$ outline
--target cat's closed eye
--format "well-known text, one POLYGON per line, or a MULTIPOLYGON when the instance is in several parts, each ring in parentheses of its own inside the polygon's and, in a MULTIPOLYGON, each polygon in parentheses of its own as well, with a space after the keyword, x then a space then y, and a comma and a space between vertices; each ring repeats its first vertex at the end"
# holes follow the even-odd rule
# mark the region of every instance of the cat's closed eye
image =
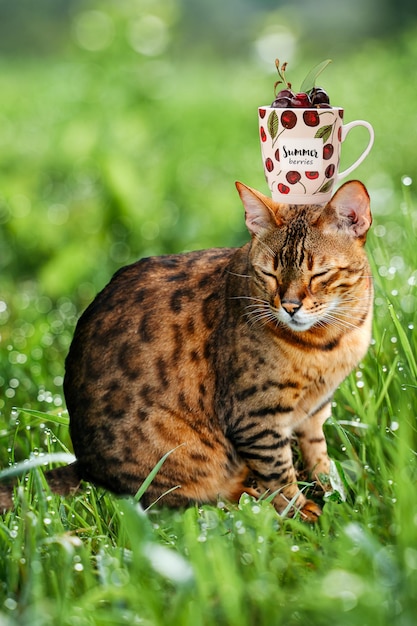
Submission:
POLYGON ((263 276, 277 280, 277 276, 276 274, 263 269, 260 270, 263 276))
POLYGON ((313 275, 310 280, 309 287, 312 290, 319 288, 322 288, 326 286, 330 283, 335 273, 334 271, 330 270, 324 270, 313 275))

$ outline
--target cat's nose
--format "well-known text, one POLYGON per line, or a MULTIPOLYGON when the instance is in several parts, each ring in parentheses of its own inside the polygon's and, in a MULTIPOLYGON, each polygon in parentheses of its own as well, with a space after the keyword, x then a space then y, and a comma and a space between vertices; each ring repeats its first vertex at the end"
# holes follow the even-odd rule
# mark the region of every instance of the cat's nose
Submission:
POLYGON ((293 299, 282 299, 281 304, 282 308, 291 316, 292 316, 300 309, 302 305, 301 301, 293 299))

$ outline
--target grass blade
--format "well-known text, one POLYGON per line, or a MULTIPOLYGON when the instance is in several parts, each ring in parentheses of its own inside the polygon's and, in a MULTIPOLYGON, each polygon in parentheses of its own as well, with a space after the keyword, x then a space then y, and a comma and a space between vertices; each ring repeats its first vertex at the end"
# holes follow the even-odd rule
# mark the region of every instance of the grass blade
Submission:
POLYGON ((68 414, 64 416, 62 413, 58 415, 54 415, 49 413, 45 413, 37 410, 27 408, 15 407, 15 410, 32 416, 40 420, 52 422, 56 424, 61 425, 68 426, 69 422, 69 418, 68 414))
POLYGON ((134 497, 134 501, 139 501, 150 485, 158 472, 168 457, 180 447, 186 444, 180 444, 180 445, 166 453, 155 466, 153 469, 144 481, 134 497))
POLYGON ((409 366, 410 370, 415 378, 417 379, 417 363, 411 346, 405 331, 394 309, 393 305, 389 301, 388 306, 389 312, 397 333, 409 366))
POLYGON ((43 454, 27 460, 25 460, 16 464, 12 467, 0 471, 0 481, 7 480, 15 477, 20 476, 37 467, 40 467, 50 463, 65 463, 69 464, 74 462, 76 459, 74 455, 66 453, 52 453, 48 454, 43 454))

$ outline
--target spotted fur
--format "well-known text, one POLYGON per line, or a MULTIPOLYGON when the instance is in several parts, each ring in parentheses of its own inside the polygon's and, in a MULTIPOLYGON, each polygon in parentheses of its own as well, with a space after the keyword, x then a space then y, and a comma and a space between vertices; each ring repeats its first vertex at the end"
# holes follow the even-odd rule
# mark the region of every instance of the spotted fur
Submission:
POLYGON ((363 245, 371 222, 368 193, 360 182, 345 183, 327 206, 296 206, 277 204, 256 191, 237 183, 252 240, 241 248, 214 249, 144 259, 119 271, 80 318, 66 363, 65 392, 76 464, 64 470, 120 494, 134 494, 161 458, 172 450, 142 499, 146 506, 157 500, 169 506, 185 506, 192 502, 215 502, 218 497, 236 501, 244 491, 254 495, 277 492, 273 503, 280 512, 291 499, 304 517, 315 519, 321 509, 299 492, 290 443, 297 437, 307 470, 314 479, 329 473, 329 461, 322 426, 330 414, 331 399, 336 388, 364 355, 370 342, 372 307, 372 278, 363 245))

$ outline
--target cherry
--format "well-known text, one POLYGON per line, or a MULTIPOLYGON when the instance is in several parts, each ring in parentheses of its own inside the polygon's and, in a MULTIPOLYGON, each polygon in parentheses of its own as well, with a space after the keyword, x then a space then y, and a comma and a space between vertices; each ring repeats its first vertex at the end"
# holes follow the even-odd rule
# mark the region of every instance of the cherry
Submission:
POLYGON ((289 89, 282 89, 276 96, 276 98, 288 98, 290 99, 294 97, 294 92, 289 89))
POLYGON ((308 172, 306 170, 305 175, 309 180, 314 180, 318 178, 319 177, 319 173, 318 171, 314 171, 308 172))
POLYGON ((320 119, 318 114, 317 111, 313 110, 306 110, 303 114, 303 118, 306 125, 310 127, 314 127, 316 126, 320 123, 320 119))
POLYGON ((279 161, 280 161, 280 159, 279 148, 275 151, 275 155, 274 155, 276 160, 279 161))
POLYGON ((302 92, 296 94, 292 99, 291 97, 291 106, 295 108, 307 108, 311 107, 311 102, 309 97, 306 93, 302 92))
POLYGON ((330 104, 330 100, 328 95, 325 90, 319 87, 315 87, 309 91, 308 94, 310 98, 312 105, 316 106, 324 104, 330 104))
POLYGON ((294 94, 291 90, 287 88, 288 89, 283 89, 279 91, 276 95, 275 99, 271 105, 271 107, 278 108, 287 108, 291 106, 291 100, 294 96, 294 94))
POLYGON ((267 136, 265 131, 263 127, 261 126, 260 131, 260 135, 262 143, 267 141, 267 136))
POLYGON ((284 98, 279 98, 275 99, 273 103, 272 102, 271 107, 276 108, 289 108, 291 105, 291 100, 288 98, 286 98, 282 97, 284 98))
POLYGON ((329 160, 332 156, 334 151, 334 148, 332 144, 326 144, 323 148, 323 157, 325 160, 329 160))
POLYGON ((292 185, 293 185, 300 181, 301 177, 301 174, 297 171, 290 171, 286 174, 286 178, 288 182, 292 185))
POLYGON ((272 171, 274 168, 274 164, 271 158, 268 157, 265 161, 265 166, 268 172, 272 172, 272 171))
POLYGON ((281 114, 281 122, 284 128, 286 129, 290 129, 294 128, 297 122, 297 118, 296 114, 292 111, 286 111, 281 114))
POLYGON ((291 106, 291 102, 290 98, 282 97, 278 98, 277 97, 271 105, 271 107, 276 108, 288 108, 291 106))
POLYGON ((259 108, 259 113, 262 120, 265 117, 266 113, 266 109, 262 109, 264 108, 260 109, 259 108))
POLYGON ((333 164, 331 164, 326 168, 325 173, 325 177, 328 178, 332 178, 334 174, 335 170, 335 165, 333 164))
POLYGON ((338 141, 341 142, 342 140, 342 127, 339 127, 338 132, 338 141))
POLYGON ((283 183, 279 183, 278 185, 278 189, 280 193, 284 194, 288 194, 290 192, 290 188, 284 184, 283 183))
MULTIPOLYGON (((275 97, 271 107, 278 108, 331 108, 329 96, 323 88, 315 86, 315 81, 319 75, 331 61, 329 59, 321 63, 312 69, 302 83, 300 88, 300 92, 296 93, 293 92, 291 83, 286 78, 287 62, 280 63, 279 59, 275 59, 275 64, 278 74, 279 80, 275 81, 274 88, 275 97), (277 88, 280 84, 284 87, 277 94, 277 88)), ((317 124, 311 124, 316 126, 317 124)))

